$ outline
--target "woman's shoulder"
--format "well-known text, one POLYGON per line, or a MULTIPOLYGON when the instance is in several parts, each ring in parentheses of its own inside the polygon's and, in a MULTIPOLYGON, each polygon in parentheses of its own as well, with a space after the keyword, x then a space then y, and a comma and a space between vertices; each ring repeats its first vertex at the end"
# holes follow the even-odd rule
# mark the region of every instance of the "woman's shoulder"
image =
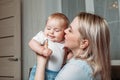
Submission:
POLYGON ((93 76, 93 72, 92 67, 87 63, 88 62, 80 59, 76 59, 74 58, 70 60, 69 63, 71 66, 74 66, 74 68, 78 69, 79 72, 82 71, 80 72, 84 74, 84 77, 86 73, 86 77, 87 77, 92 80, 101 80, 101 76, 99 74, 95 76, 97 77, 95 77, 93 76))
POLYGON ((74 58, 68 61, 68 62, 62 69, 59 73, 56 80, 91 80, 95 78, 92 76, 92 70, 90 66, 88 65, 86 61, 75 59, 74 58))
POLYGON ((87 73, 91 73, 92 75, 92 70, 91 66, 87 63, 88 62, 80 59, 78 59, 72 58, 68 63, 68 64, 73 65, 77 68, 81 69, 87 73))

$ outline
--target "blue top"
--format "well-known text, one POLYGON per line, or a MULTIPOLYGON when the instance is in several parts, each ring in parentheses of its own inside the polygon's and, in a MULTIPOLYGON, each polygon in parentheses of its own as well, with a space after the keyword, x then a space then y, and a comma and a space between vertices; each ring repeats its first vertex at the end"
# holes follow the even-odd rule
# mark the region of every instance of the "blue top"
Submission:
POLYGON ((101 80, 99 79, 95 79, 93 75, 92 77, 92 69, 89 64, 85 61, 78 59, 73 58, 69 61, 68 62, 65 66, 64 64, 64 66, 60 71, 57 76, 55 80, 101 80))

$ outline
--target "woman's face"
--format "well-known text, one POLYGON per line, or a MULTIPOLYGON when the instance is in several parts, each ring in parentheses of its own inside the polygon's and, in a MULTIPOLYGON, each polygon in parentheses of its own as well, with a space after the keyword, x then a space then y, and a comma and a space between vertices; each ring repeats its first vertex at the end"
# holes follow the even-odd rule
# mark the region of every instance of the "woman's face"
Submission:
POLYGON ((65 30, 65 34, 66 32, 65 37, 65 47, 67 47, 71 49, 71 50, 75 49, 79 49, 80 45, 80 34, 78 30, 79 24, 77 16, 72 22, 70 25, 70 27, 65 30))

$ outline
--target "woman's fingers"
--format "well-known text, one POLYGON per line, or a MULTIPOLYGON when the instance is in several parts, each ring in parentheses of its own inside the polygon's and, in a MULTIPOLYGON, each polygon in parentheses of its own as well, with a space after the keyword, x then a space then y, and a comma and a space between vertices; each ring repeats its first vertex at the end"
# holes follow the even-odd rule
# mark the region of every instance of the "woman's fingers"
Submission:
POLYGON ((44 46, 45 50, 42 52, 44 53, 43 56, 47 56, 46 57, 51 55, 52 54, 52 50, 48 48, 48 39, 46 39, 43 46, 44 46))
POLYGON ((48 39, 46 39, 44 43, 44 47, 47 48, 48 48, 48 39))

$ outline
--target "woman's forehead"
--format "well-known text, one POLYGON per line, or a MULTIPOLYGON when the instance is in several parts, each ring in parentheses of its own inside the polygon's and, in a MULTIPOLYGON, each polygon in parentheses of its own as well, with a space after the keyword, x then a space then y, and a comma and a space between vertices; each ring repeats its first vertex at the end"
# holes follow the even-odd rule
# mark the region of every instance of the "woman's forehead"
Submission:
POLYGON ((76 18, 78 17, 74 18, 70 25, 70 26, 75 28, 76 30, 78 28, 79 24, 78 18, 76 18))

